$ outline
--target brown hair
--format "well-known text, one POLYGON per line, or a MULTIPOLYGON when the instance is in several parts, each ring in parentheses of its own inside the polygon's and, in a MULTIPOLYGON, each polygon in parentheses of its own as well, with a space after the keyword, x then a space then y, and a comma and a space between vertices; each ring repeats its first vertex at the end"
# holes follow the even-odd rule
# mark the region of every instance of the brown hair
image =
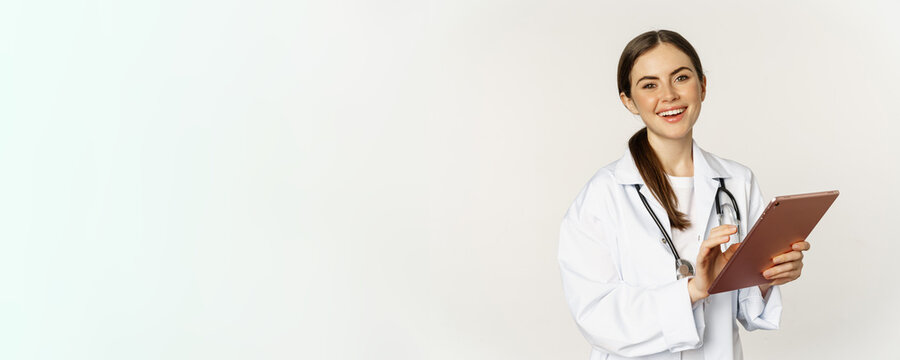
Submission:
MULTIPOLYGON (((685 214, 677 210, 678 201, 659 159, 649 143, 646 126, 633 135, 628 142, 630 151, 637 167, 646 185, 664 208, 668 216, 671 227, 682 230, 690 226, 690 221, 685 214)), ((690 43, 677 32, 666 30, 657 30, 643 33, 631 40, 626 46, 619 59, 617 79, 619 94, 624 93, 626 97, 631 98, 631 72, 634 64, 638 57, 664 42, 675 46, 685 53, 690 59, 698 77, 702 81, 705 77, 699 57, 690 43)))

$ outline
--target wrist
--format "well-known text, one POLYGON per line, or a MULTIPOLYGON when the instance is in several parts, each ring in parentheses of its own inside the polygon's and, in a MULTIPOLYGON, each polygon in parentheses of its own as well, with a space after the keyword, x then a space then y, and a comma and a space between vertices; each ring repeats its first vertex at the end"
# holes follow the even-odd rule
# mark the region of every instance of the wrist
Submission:
POLYGON ((689 278, 687 286, 690 295, 691 303, 707 298, 709 295, 707 291, 704 291, 697 288, 693 278, 689 278))

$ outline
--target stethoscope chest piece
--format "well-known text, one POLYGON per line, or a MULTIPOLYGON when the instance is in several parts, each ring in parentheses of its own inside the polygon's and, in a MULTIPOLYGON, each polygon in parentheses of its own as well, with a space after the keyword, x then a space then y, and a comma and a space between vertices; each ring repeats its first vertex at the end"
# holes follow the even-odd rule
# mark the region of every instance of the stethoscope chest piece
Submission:
POLYGON ((688 261, 680 258, 676 260, 677 279, 679 280, 686 277, 693 276, 694 274, 694 270, 692 264, 688 261))

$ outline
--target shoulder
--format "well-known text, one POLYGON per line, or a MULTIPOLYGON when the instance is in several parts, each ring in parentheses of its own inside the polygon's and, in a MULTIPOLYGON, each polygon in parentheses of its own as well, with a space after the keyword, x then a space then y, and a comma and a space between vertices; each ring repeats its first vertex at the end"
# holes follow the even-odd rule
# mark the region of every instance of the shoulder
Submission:
POLYGON ((619 159, 603 166, 596 171, 585 184, 584 189, 590 188, 595 189, 609 188, 615 186, 617 183, 615 172, 617 165, 623 159, 619 159))
POLYGON ((754 177, 752 170, 747 166, 737 161, 721 157, 710 152, 703 151, 708 161, 712 167, 718 167, 725 173, 739 181, 748 182, 752 181, 754 177))
POLYGON ((624 159, 618 159, 598 169, 581 188, 568 210, 566 216, 575 216, 582 219, 587 216, 595 218, 604 218, 612 214, 617 192, 621 192, 621 186, 617 180, 615 172, 618 165, 624 159))
POLYGON ((579 198, 586 196, 597 197, 604 197, 609 196, 621 186, 620 182, 617 176, 617 171, 624 161, 631 161, 624 156, 599 168, 588 180, 579 193, 579 198))

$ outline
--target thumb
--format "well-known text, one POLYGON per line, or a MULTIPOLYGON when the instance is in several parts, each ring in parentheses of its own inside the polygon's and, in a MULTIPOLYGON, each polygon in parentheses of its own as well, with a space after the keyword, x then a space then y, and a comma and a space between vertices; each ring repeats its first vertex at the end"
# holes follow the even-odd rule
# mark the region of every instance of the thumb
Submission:
POLYGON ((726 261, 730 259, 737 250, 740 247, 741 243, 738 243, 731 245, 723 254, 726 261))

